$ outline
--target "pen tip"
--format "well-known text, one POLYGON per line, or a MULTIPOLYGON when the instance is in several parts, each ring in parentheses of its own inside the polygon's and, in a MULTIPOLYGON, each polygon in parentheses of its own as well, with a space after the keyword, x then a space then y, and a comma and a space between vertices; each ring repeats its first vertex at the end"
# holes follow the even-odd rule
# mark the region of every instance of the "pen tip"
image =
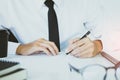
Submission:
POLYGON ((70 53, 68 52, 65 54, 68 55, 70 53))

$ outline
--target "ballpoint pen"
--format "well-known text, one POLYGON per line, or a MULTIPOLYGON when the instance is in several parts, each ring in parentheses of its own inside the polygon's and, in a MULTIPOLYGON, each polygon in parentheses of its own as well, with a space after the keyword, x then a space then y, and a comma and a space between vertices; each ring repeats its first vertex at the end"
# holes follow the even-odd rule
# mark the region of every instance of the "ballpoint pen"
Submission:
MULTIPOLYGON (((89 30, 87 33, 80 38, 80 40, 86 37, 87 37, 88 34, 89 36, 90 32, 89 30)), ((71 51, 70 51, 64 54, 66 54, 67 55, 73 51, 72 49, 71 51)))

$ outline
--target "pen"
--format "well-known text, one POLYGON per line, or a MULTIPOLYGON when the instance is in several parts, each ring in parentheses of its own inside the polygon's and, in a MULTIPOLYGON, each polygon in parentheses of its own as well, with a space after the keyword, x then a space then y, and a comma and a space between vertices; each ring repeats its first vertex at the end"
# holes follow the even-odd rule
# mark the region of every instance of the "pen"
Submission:
MULTIPOLYGON (((87 37, 88 34, 89 36, 90 32, 89 30, 87 33, 80 38, 80 40, 86 37, 87 37)), ((66 55, 67 55, 73 51, 72 49, 71 51, 67 52, 66 55)))

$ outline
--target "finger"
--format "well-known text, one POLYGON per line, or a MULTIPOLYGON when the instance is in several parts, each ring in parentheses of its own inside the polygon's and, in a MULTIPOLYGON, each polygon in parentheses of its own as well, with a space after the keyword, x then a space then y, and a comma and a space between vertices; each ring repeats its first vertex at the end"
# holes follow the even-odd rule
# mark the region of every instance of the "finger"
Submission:
POLYGON ((71 54, 71 55, 75 56, 74 55, 78 54, 82 54, 82 52, 86 51, 90 49, 91 49, 91 53, 93 53, 94 49, 94 44, 92 43, 89 43, 85 44, 81 46, 80 46, 72 51, 71 54))
POLYGON ((56 54, 59 52, 59 51, 55 43, 53 42, 48 42, 53 48, 56 54))
POLYGON ((70 55, 73 55, 73 56, 77 54, 80 54, 82 51, 84 51, 85 49, 83 49, 81 47, 79 47, 75 49, 70 54, 70 55), (82 49, 82 50, 81 50, 82 49))
MULTIPOLYGON (((47 42, 49 42, 43 38, 41 38, 36 41, 38 44, 38 46, 43 47, 47 49, 48 48, 47 45, 50 47, 47 42)), ((50 52, 50 51, 49 50, 49 52, 50 52)))
POLYGON ((51 54, 49 50, 46 48, 42 46, 35 46, 37 47, 32 47, 34 48, 30 49, 36 51, 33 53, 35 53, 38 52, 36 53, 40 52, 44 52, 48 55, 50 55, 51 54))
POLYGON ((40 48, 39 46, 39 50, 46 53, 47 55, 51 55, 51 52, 46 48, 41 46, 40 48))
POLYGON ((94 44, 92 43, 85 43, 84 45, 80 46, 72 51, 72 53, 82 53, 82 52, 92 48, 94 47, 94 44))
POLYGON ((70 45, 69 46, 67 49, 68 52, 74 50, 79 47, 85 44, 84 42, 81 42, 81 40, 78 41, 70 45))
POLYGON ((54 52, 54 53, 52 54, 57 55, 59 51, 55 43, 53 42, 47 41, 44 43, 48 44, 53 48, 54 52))
POLYGON ((84 42, 85 44, 85 40, 83 39, 81 40, 80 38, 76 38, 74 39, 73 39, 69 41, 69 45, 67 49, 65 50, 68 52, 69 52, 78 47, 79 46, 83 45, 84 42))
POLYGON ((36 53, 36 52, 40 51, 39 48, 39 46, 34 46, 36 45, 32 46, 29 45, 29 47, 25 47, 24 50, 23 55, 28 55, 36 53))
POLYGON ((74 56, 79 57, 92 57, 93 56, 93 52, 94 50, 91 46, 91 45, 86 46, 88 47, 84 47, 84 49, 77 52, 76 53, 74 56))
POLYGON ((74 55, 75 57, 80 58, 86 58, 91 56, 89 52, 87 51, 83 52, 82 54, 78 54, 74 55))
POLYGON ((38 39, 37 41, 41 42, 48 41, 46 39, 42 38, 38 39))
POLYGON ((75 57, 82 58, 86 58, 93 57, 93 56, 89 51, 85 51, 83 52, 81 53, 83 54, 78 54, 74 55, 75 57))
POLYGON ((69 52, 72 50, 71 45, 80 39, 76 38, 71 40, 70 40, 67 48, 66 51, 69 52))
POLYGON ((48 43, 41 43, 40 46, 44 47, 49 50, 51 54, 56 55, 55 51, 52 46, 48 43))
POLYGON ((58 51, 58 49, 56 45, 55 44, 55 43, 49 41, 42 38, 37 40, 39 41, 37 42, 41 43, 48 44, 43 46, 45 46, 50 50, 53 55, 57 55, 58 51), (47 45, 48 45, 48 46, 47 47, 47 45))
POLYGON ((91 46, 92 48, 94 46, 92 41, 88 38, 83 38, 85 39, 82 39, 73 44, 72 50, 73 48, 73 50, 79 47, 81 47, 81 51, 82 49, 85 50, 83 49, 91 46))
POLYGON ((76 41, 77 39, 77 41, 70 45, 68 47, 66 51, 69 52, 81 46, 90 42, 92 41, 88 38, 85 38, 81 39, 81 40, 77 38, 76 41))
POLYGON ((57 54, 59 51, 55 43, 44 39, 42 39, 43 43, 49 44, 52 48, 53 46, 53 48, 57 54))
POLYGON ((70 39, 69 44, 73 44, 75 42, 79 40, 79 38, 76 38, 71 40, 70 39))

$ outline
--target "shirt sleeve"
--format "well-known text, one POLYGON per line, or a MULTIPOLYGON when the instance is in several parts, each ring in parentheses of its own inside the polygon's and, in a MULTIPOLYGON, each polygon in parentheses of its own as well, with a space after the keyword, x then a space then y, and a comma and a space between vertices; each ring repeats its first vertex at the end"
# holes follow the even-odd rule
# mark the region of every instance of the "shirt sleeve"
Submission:
POLYGON ((99 40, 97 39, 101 40, 102 32, 103 27, 102 29, 103 20, 102 20, 104 16, 101 3, 97 0, 93 0, 89 2, 86 8, 86 10, 85 14, 86 12, 85 16, 86 16, 84 21, 85 27, 85 28, 91 32, 89 36, 88 37, 92 40, 99 40))
POLYGON ((20 44, 20 43, 8 42, 8 54, 16 54, 16 51, 18 47, 20 44))

